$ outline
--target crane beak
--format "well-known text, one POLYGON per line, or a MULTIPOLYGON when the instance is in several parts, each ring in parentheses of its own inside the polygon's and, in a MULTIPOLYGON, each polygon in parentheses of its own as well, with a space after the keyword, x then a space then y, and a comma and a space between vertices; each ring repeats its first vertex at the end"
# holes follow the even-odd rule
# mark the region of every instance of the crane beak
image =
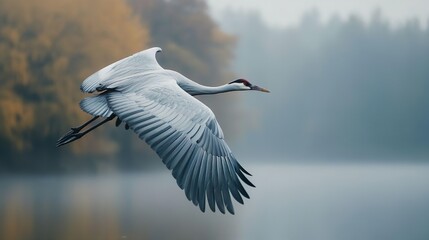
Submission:
POLYGON ((262 92, 269 93, 271 92, 267 89, 257 86, 253 85, 252 87, 251 85, 251 90, 261 91, 262 92))

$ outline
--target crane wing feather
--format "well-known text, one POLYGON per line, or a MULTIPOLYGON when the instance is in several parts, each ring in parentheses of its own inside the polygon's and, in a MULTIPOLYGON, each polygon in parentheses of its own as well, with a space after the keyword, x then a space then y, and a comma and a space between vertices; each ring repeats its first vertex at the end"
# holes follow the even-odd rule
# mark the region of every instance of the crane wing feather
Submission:
POLYGON ((107 103, 106 94, 103 93, 98 95, 85 98, 80 102, 80 106, 83 111, 94 116, 99 116, 107 118, 108 117, 112 114, 112 112, 109 107, 107 103))
POLYGON ((109 65, 96 72, 83 81, 80 88, 83 92, 87 92, 91 93, 98 90, 106 85, 112 84, 116 82, 125 80, 136 75, 152 71, 163 70, 163 69, 158 63, 155 56, 157 52, 163 51, 158 47, 154 47, 134 54, 109 65))
POLYGON ((248 174, 239 164, 226 143, 221 129, 212 111, 206 106, 180 88, 174 79, 161 77, 156 84, 149 84, 143 81, 131 81, 127 84, 117 86, 106 94, 108 106, 120 119, 128 124, 140 138, 148 143, 157 153, 175 178, 179 187, 183 189, 188 199, 205 211, 206 198, 211 211, 215 211, 215 204, 223 214, 226 208, 230 213, 234 213, 231 196, 240 203, 244 203, 242 197, 250 198, 240 181, 253 186, 243 173, 248 174))

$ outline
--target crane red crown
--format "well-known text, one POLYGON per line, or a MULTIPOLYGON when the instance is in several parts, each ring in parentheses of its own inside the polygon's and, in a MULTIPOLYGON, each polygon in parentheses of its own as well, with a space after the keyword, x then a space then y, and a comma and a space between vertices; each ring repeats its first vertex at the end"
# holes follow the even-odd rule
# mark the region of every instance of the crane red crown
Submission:
POLYGON ((236 80, 231 82, 228 84, 237 83, 241 83, 245 85, 246 86, 250 87, 251 85, 247 80, 243 79, 238 79, 236 80))

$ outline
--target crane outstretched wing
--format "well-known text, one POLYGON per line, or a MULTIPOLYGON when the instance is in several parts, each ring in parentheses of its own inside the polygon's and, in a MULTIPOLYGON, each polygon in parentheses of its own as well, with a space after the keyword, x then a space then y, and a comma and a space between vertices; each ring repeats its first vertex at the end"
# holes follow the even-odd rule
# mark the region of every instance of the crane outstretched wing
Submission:
POLYGON ((202 103, 187 93, 178 86, 175 80, 167 76, 153 84, 145 84, 144 88, 138 85, 144 81, 132 81, 136 84, 129 84, 110 90, 106 97, 109 108, 123 121, 127 123, 141 139, 145 141, 155 150, 177 181, 180 188, 184 189, 187 198, 200 207, 201 211, 205 211, 206 198, 211 211, 215 211, 215 204, 223 214, 226 209, 233 214, 234 210, 231 199, 231 194, 238 202, 243 203, 242 196, 250 198, 241 183, 241 181, 254 187, 244 174, 250 175, 237 161, 224 139, 222 131, 211 110, 202 103))
POLYGON ((163 69, 158 63, 155 56, 157 52, 163 51, 158 47, 154 47, 134 54, 109 65, 96 72, 83 81, 80 88, 83 92, 87 92, 91 93, 105 86, 117 83, 117 82, 126 81, 134 76, 139 74, 163 69))

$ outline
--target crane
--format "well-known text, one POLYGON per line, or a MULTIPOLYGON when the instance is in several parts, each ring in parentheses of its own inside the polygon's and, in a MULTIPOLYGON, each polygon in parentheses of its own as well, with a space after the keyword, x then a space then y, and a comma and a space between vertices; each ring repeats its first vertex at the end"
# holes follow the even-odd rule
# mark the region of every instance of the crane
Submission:
POLYGON ((156 53, 163 51, 158 46, 134 54, 109 65, 96 72, 83 81, 80 88, 83 92, 90 93, 98 92, 99 94, 85 98, 80 102, 80 106, 83 111, 94 117, 82 125, 73 128, 56 142, 57 147, 64 145, 79 139, 100 126, 116 118, 116 127, 124 121, 126 129, 130 128, 156 152, 175 178, 179 187, 185 191, 186 197, 204 212, 207 198, 208 205, 214 213, 218 207, 220 212, 225 213, 225 208, 233 215, 234 211, 231 196, 238 202, 243 204, 243 197, 250 198, 241 182, 254 187, 245 175, 252 176, 239 163, 225 141, 223 132, 210 108, 192 96, 208 94, 215 94, 233 91, 241 91, 254 90, 264 92, 270 91, 252 84, 244 79, 238 79, 227 84, 215 87, 203 86, 189 79, 178 72, 161 68, 156 59, 156 53), (97 123, 93 123, 99 118, 105 118, 97 123), (92 126, 83 131, 92 122, 92 126))

